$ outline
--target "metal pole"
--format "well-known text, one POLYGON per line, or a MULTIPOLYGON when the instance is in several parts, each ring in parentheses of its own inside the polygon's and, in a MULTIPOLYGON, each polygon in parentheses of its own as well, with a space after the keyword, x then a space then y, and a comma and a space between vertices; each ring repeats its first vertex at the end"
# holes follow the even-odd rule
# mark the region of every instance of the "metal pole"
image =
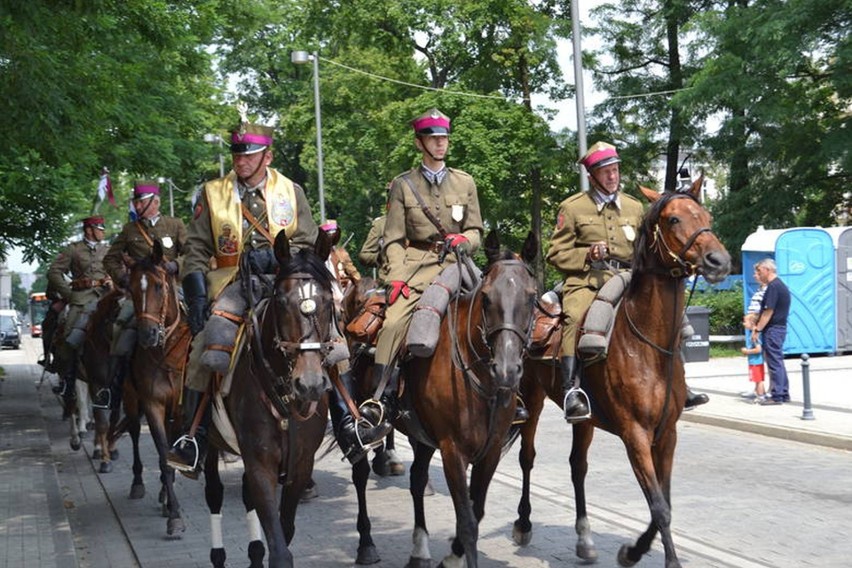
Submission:
POLYGON ((319 81, 319 63, 318 51, 313 52, 314 90, 316 125, 317 163, 318 169, 317 174, 321 224, 326 222, 324 195, 323 161, 322 142, 321 115, 319 81))
POLYGON ((801 355, 801 359, 803 386, 803 398, 804 404, 803 409, 802 420, 815 420, 811 404, 809 368, 809 355, 806 353, 801 355))
POLYGON ((220 178, 224 177, 225 174, 224 169, 224 141, 221 136, 218 136, 219 140, 219 146, 220 150, 218 155, 219 163, 220 178))
POLYGON ((169 188, 170 210, 170 216, 174 217, 174 213, 173 192, 173 184, 171 180, 172 179, 167 179, 168 186, 169 188))
MULTIPOLYGON (((575 82, 575 91, 579 155, 584 156, 587 150, 586 131, 584 108, 584 94, 581 38, 580 31, 579 0, 571 0, 571 12, 574 68, 575 82)), ((588 179, 586 175, 585 169, 581 164, 580 169, 580 187, 583 192, 588 191, 589 187, 588 179)))

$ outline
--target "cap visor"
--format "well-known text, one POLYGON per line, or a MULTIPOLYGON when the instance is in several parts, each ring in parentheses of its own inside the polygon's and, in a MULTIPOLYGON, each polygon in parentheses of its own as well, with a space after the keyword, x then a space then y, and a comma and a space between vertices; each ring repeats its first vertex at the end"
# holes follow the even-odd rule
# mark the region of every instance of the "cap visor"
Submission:
POLYGON ((449 131, 447 128, 438 126, 433 126, 418 130, 417 133, 418 135, 427 136, 449 136, 449 131))
POLYGON ((232 143, 230 146, 230 152, 233 154, 238 154, 242 155, 253 154, 265 150, 268 146, 259 144, 249 143, 232 143))

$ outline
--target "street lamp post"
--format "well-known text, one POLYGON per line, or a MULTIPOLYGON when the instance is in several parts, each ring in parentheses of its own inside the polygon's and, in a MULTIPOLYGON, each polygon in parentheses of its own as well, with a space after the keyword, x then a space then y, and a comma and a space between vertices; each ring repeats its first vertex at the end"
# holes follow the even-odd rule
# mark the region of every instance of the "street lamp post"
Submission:
POLYGON ((318 52, 309 53, 305 51, 294 51, 291 55, 291 62, 298 65, 305 64, 312 60, 313 64, 313 73, 314 95, 316 126, 317 164, 317 177, 321 222, 326 223, 324 196, 323 160, 322 143, 321 112, 320 100, 319 81, 318 52))
POLYGON ((204 134, 204 141, 208 143, 218 143, 219 147, 218 157, 219 165, 220 178, 224 176, 224 160, 223 156, 224 152, 224 141, 220 135, 212 133, 204 134))
POLYGON ((168 187, 169 192, 170 212, 170 216, 174 217, 173 192, 173 184, 170 178, 159 177, 157 180, 160 185, 166 183, 168 187))

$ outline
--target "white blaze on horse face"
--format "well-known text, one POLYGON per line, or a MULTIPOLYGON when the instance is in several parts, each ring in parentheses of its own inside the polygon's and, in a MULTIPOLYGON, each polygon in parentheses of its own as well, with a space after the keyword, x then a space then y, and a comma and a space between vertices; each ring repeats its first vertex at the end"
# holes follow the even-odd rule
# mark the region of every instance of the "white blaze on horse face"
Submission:
POLYGON ((142 306, 141 310, 144 314, 146 311, 146 301, 147 293, 146 295, 148 284, 147 275, 143 274, 140 283, 140 288, 142 292, 142 306))

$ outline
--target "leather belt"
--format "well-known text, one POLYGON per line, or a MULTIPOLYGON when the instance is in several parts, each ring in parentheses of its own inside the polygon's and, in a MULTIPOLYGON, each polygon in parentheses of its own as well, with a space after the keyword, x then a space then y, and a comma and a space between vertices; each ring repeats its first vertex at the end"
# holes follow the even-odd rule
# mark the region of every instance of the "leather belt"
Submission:
POLYGON ((408 243, 408 247, 414 248, 418 250, 426 251, 431 252, 435 254, 439 254, 443 251, 444 245, 444 241, 412 241, 408 243))
POLYGON ((626 261, 622 261, 615 259, 607 259, 605 262, 612 267, 621 270, 627 270, 631 269, 631 263, 626 261))

